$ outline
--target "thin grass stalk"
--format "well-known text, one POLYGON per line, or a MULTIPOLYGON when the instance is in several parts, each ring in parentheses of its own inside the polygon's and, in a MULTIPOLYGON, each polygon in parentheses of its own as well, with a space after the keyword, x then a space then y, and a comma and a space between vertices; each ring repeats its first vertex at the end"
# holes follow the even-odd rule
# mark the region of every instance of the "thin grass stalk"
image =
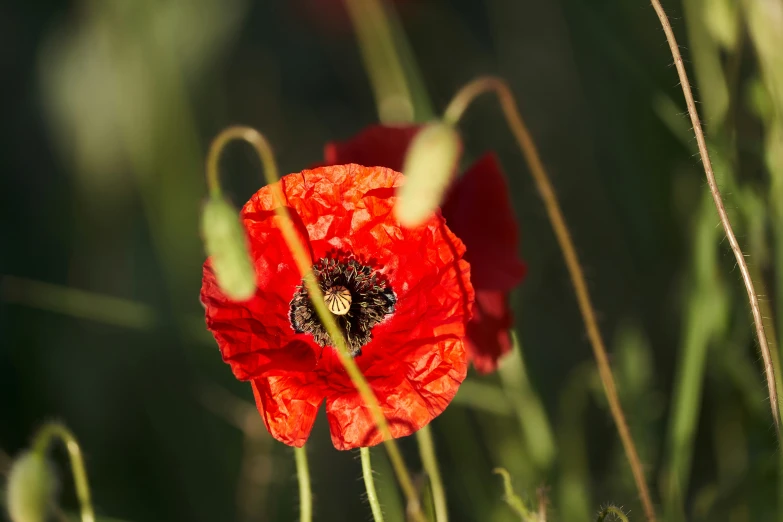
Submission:
POLYGON ((606 348, 596 321, 595 313, 577 254, 553 187, 544 168, 534 143, 522 118, 509 88, 503 79, 495 77, 480 77, 463 87, 454 97, 444 113, 444 120, 449 123, 456 124, 472 101, 478 96, 486 92, 494 92, 498 97, 506 120, 528 164, 540 195, 544 203, 567 266, 597 364, 601 381, 627 458, 648 520, 654 522, 656 517, 642 465, 624 415, 608 359, 606 348))
POLYGON ((775 373, 780 371, 774 368, 756 292, 746 261, 734 233, 716 181, 700 120, 682 57, 674 34, 667 16, 659 0, 650 0, 656 12, 665 33, 678 75, 700 154, 711 195, 725 233, 739 268, 748 297, 760 351, 764 364, 764 370, 769 396, 771 410, 779 442, 781 439, 781 406, 779 402, 775 373))
MULTIPOLYGON (((774 242, 773 256, 778 255, 777 263, 773 266, 780 267, 783 256, 783 61, 780 50, 783 40, 783 20, 780 15, 782 6, 781 2, 745 0, 739 3, 743 7, 748 31, 754 45, 761 71, 761 76, 768 95, 772 110, 767 110, 765 115, 760 115, 765 125, 765 159, 770 176, 769 205, 771 209, 771 220, 774 242)), ((761 316, 773 318, 768 325, 770 337, 778 342, 778 349, 772 351, 778 382, 778 389, 781 390, 780 353, 783 348, 783 339, 776 337, 773 327, 775 320, 767 303, 761 302, 761 316)), ((777 280, 776 291, 778 331, 783 331, 783 274, 778 268, 772 279, 777 280)), ((779 468, 778 473, 778 520, 783 520, 783 453, 778 451, 779 468)), ((764 295, 770 296, 761 288, 764 295)))
POLYGON ((425 522, 417 492, 376 396, 349 351, 345 339, 325 303, 322 292, 315 279, 309 254, 294 228, 279 184, 278 170, 271 147, 263 135, 250 126, 229 126, 213 139, 207 159, 207 178, 210 194, 219 196, 218 165, 220 154, 227 143, 235 139, 244 140, 254 147, 262 163, 266 180, 271 189, 275 206, 274 211, 281 218, 280 225, 281 231, 302 276, 304 283, 318 316, 332 340, 340 361, 370 412, 382 436, 396 475, 407 501, 407 509, 409 516, 416 521, 425 522))

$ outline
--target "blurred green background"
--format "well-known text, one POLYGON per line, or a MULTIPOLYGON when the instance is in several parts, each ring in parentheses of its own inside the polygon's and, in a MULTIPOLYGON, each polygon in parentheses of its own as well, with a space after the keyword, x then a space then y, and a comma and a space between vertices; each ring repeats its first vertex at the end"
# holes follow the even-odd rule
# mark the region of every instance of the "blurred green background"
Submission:
MULTIPOLYGON (((0 171, 0 471, 28 444, 37 427, 49 419, 63 420, 83 444, 97 512, 104 518, 131 521, 290 521, 298 517, 298 496, 292 450, 269 437, 253 407, 250 386, 235 381, 205 329, 198 297, 204 256, 198 232, 199 209, 206 193, 202 163, 210 139, 229 123, 252 124, 272 141, 282 172, 299 171, 320 161, 325 142, 348 138, 378 119, 371 87, 349 18, 338 0, 43 1, 0 4, 0 57, 3 112, 0 171)), ((440 112, 460 86, 481 73, 507 78, 556 187, 591 287, 623 402, 662 520, 781 521, 778 450, 746 297, 707 190, 669 51, 654 11, 646 1, 409 0, 396 2, 393 23, 416 63, 435 110, 440 112)), ((552 521, 593 521, 600 506, 613 501, 642 521, 642 510, 604 398, 565 267, 542 205, 496 102, 489 95, 476 102, 462 122, 466 163, 488 149, 497 151, 509 179, 529 273, 514 298, 519 346, 496 375, 470 375, 454 402, 432 425, 453 521, 514 521, 493 467, 506 467, 521 497, 534 500, 536 487, 546 486, 552 521)), ((690 70, 721 188, 762 299, 770 340, 776 350, 783 296, 783 1, 685 0, 666 3, 690 70)), ((322 415, 308 444, 317 520, 370 520, 357 453, 334 450, 322 415)), ((248 146, 230 146, 222 163, 225 190, 241 205, 262 183, 258 164, 248 146)), ((372 451, 387 520, 402 520, 399 496, 382 449, 372 451)), ((63 453, 58 450, 63 511, 71 517, 77 508, 63 453)), ((409 467, 422 480, 415 440, 402 440, 409 467)))

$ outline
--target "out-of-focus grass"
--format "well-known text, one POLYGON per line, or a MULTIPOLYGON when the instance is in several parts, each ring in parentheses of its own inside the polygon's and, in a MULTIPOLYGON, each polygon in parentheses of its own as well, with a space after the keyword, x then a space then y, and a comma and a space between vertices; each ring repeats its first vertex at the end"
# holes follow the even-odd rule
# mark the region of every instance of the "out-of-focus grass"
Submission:
POLYGON ((585 363, 573 371, 561 388, 558 423, 558 443, 561 450, 557 487, 558 488, 557 507, 564 520, 589 520, 589 516, 594 510, 590 477, 589 452, 586 437, 586 427, 589 421, 587 406, 589 402, 591 389, 595 388, 599 382, 595 367, 592 363, 585 363))
MULTIPOLYGON (((157 327, 163 326, 160 319, 161 312, 150 306, 135 301, 59 285, 12 276, 0 276, 0 297, 4 302, 57 313, 72 317, 134 330, 150 331, 157 327)), ((189 340, 214 347, 214 340, 204 327, 204 319, 199 315, 183 315, 178 318, 179 327, 189 340)))
POLYGON ((554 439, 548 418, 537 392, 533 389, 524 363, 522 349, 520 345, 518 335, 512 331, 513 350, 504 359, 498 370, 499 377, 508 398, 508 402, 513 406, 519 420, 520 432, 528 450, 531 462, 540 474, 548 472, 555 457, 554 439))
POLYGON ((150 307, 128 300, 22 278, 4 276, 0 281, 2 285, 2 298, 5 302, 28 306, 132 329, 150 330, 156 323, 154 310, 150 307))
POLYGON ((193 275, 200 262, 202 247, 192 230, 203 194, 202 155, 189 84, 197 80, 215 61, 236 30, 246 6, 242 0, 228 1, 200 0, 185 7, 147 1, 129 3, 110 0, 105 2, 86 2, 74 21, 53 34, 42 49, 40 67, 41 83, 54 139, 79 180, 77 197, 87 216, 94 219, 105 207, 128 198, 134 186, 141 196, 150 233, 155 241, 173 302, 184 309, 183 300, 198 281, 193 275))

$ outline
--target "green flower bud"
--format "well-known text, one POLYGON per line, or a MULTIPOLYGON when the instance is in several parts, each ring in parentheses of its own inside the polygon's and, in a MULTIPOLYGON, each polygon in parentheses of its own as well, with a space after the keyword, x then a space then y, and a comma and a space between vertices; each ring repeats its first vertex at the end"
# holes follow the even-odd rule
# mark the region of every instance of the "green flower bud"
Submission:
POLYGON ((54 500, 57 484, 54 472, 45 458, 40 454, 33 452, 25 452, 13 464, 8 477, 7 488, 7 508, 12 522, 45 522, 54 505, 54 500))
POLYGON ((405 183, 398 191, 399 198, 395 206, 395 215, 402 225, 411 228, 419 225, 429 218, 439 205, 456 169, 461 150, 460 138, 453 126, 442 122, 436 122, 427 125, 418 132, 409 146, 404 163, 403 172, 406 176, 405 183))
POLYGON ((250 299, 256 292, 255 273, 249 254, 244 230, 240 223, 237 210, 229 203, 222 198, 211 197, 206 203, 202 212, 202 233, 207 254, 212 257, 212 264, 218 284, 225 295, 234 300, 241 301, 250 299))

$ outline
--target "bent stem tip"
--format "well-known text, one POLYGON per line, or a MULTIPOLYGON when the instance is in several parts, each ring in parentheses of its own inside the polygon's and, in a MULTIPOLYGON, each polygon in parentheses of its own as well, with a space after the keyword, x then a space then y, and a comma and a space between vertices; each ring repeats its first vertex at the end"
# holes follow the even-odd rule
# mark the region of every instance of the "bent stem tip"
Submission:
POLYGON ((90 489, 83 457, 78 441, 71 431, 65 426, 58 422, 51 422, 43 426, 36 435, 33 442, 33 452, 44 459, 54 441, 59 440, 63 443, 68 453, 78 501, 80 506, 80 513, 82 522, 95 522, 94 511, 91 500, 90 489))
POLYGON ((445 110, 443 120, 455 126, 474 99, 485 92, 493 92, 497 95, 507 122, 524 156, 543 202, 562 252, 575 292, 580 310, 594 354, 607 400, 638 490, 648 521, 654 522, 656 517, 643 469, 624 414, 609 363, 607 352, 596 320, 595 313, 581 266, 568 228, 553 187, 545 170, 534 142, 522 118, 509 87, 502 78, 487 76, 477 78, 460 89, 445 110))

